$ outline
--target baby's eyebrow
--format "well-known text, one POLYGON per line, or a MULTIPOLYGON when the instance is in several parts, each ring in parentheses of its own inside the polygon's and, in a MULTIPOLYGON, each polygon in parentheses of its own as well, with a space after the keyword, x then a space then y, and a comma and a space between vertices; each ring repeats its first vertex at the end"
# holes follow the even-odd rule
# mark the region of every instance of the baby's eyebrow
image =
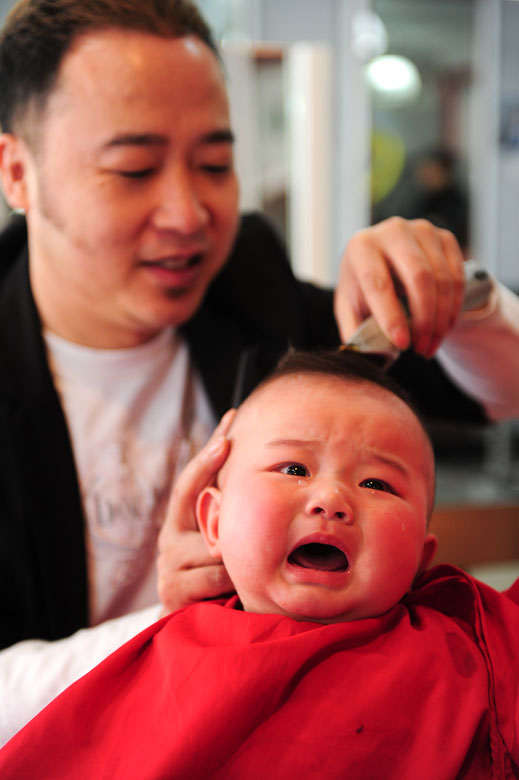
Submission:
POLYGON ((320 443, 316 440, 312 440, 292 439, 286 438, 288 439, 274 439, 267 443, 267 446, 272 447, 286 446, 301 447, 312 447, 320 443))
MULTIPOLYGON (((410 473, 408 467, 398 458, 389 454, 368 450, 367 453, 367 458, 391 467, 398 471, 406 477, 409 477, 410 473)), ((286 438, 281 438, 268 441, 266 446, 273 447, 279 447, 284 446, 306 448, 314 447, 320 443, 318 440, 309 440, 286 438)))
POLYGON ((409 470, 405 463, 404 463, 397 458, 391 455, 375 452, 370 452, 369 454, 372 459, 394 468, 404 475, 405 477, 409 477, 409 470))

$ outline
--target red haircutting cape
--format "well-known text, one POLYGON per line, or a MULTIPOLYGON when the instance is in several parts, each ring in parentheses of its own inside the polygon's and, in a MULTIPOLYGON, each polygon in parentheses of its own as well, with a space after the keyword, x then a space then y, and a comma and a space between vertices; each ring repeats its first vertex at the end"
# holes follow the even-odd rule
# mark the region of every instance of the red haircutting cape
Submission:
POLYGON ((145 630, 57 698, 0 751, 1 780, 75 779, 80 780, 194 780, 212 778, 248 780, 336 779, 371 780, 484 780, 518 778, 519 606, 509 596, 499 594, 452 567, 429 570, 406 599, 381 617, 325 626, 274 615, 250 614, 234 609, 236 602, 198 604, 180 611, 145 630))

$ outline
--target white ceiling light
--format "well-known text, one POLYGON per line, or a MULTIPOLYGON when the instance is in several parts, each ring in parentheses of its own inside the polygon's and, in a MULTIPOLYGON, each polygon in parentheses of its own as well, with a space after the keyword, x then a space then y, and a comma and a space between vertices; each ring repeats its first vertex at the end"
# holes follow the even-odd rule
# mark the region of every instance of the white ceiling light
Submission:
POLYGON ((421 90, 421 77, 415 64, 408 58, 396 55, 382 55, 371 60, 366 67, 366 75, 370 85, 378 95, 392 102, 407 102, 417 97, 421 90))
POLYGON ((362 9, 355 13, 352 20, 352 31, 351 46, 354 53, 361 61, 365 62, 373 57, 381 55, 386 51, 388 43, 388 37, 386 28, 378 14, 369 9, 362 9))

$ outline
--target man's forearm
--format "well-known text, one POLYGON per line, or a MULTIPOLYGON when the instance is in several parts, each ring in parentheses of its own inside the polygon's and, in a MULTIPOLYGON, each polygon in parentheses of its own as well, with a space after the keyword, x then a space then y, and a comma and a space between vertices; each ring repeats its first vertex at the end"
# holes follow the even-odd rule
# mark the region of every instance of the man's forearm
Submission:
POLYGON ((462 314, 457 325, 444 341, 437 356, 443 367, 455 383, 469 395, 481 403, 491 420, 503 420, 519 416, 519 297, 502 285, 496 282, 494 291, 487 306, 483 309, 462 314))
POLYGON ((159 618, 162 608, 160 604, 106 622, 91 628, 83 629, 64 639, 52 642, 37 640, 30 640, 18 643, 0 652, 0 746, 4 744, 55 697, 76 680, 95 666, 112 652, 159 618))

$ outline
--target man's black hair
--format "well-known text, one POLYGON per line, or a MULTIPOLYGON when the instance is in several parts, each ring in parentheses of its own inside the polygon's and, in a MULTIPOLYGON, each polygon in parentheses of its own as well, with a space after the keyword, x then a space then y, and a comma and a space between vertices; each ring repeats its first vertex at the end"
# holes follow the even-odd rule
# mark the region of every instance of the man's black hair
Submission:
POLYGON ((209 27, 195 5, 188 0, 20 0, 11 11, 0 36, 0 126, 3 132, 20 132, 20 125, 30 107, 41 111, 54 87, 64 58, 78 37, 97 30, 115 28, 146 32, 167 38, 192 35, 200 39, 218 56, 218 52, 209 27))

